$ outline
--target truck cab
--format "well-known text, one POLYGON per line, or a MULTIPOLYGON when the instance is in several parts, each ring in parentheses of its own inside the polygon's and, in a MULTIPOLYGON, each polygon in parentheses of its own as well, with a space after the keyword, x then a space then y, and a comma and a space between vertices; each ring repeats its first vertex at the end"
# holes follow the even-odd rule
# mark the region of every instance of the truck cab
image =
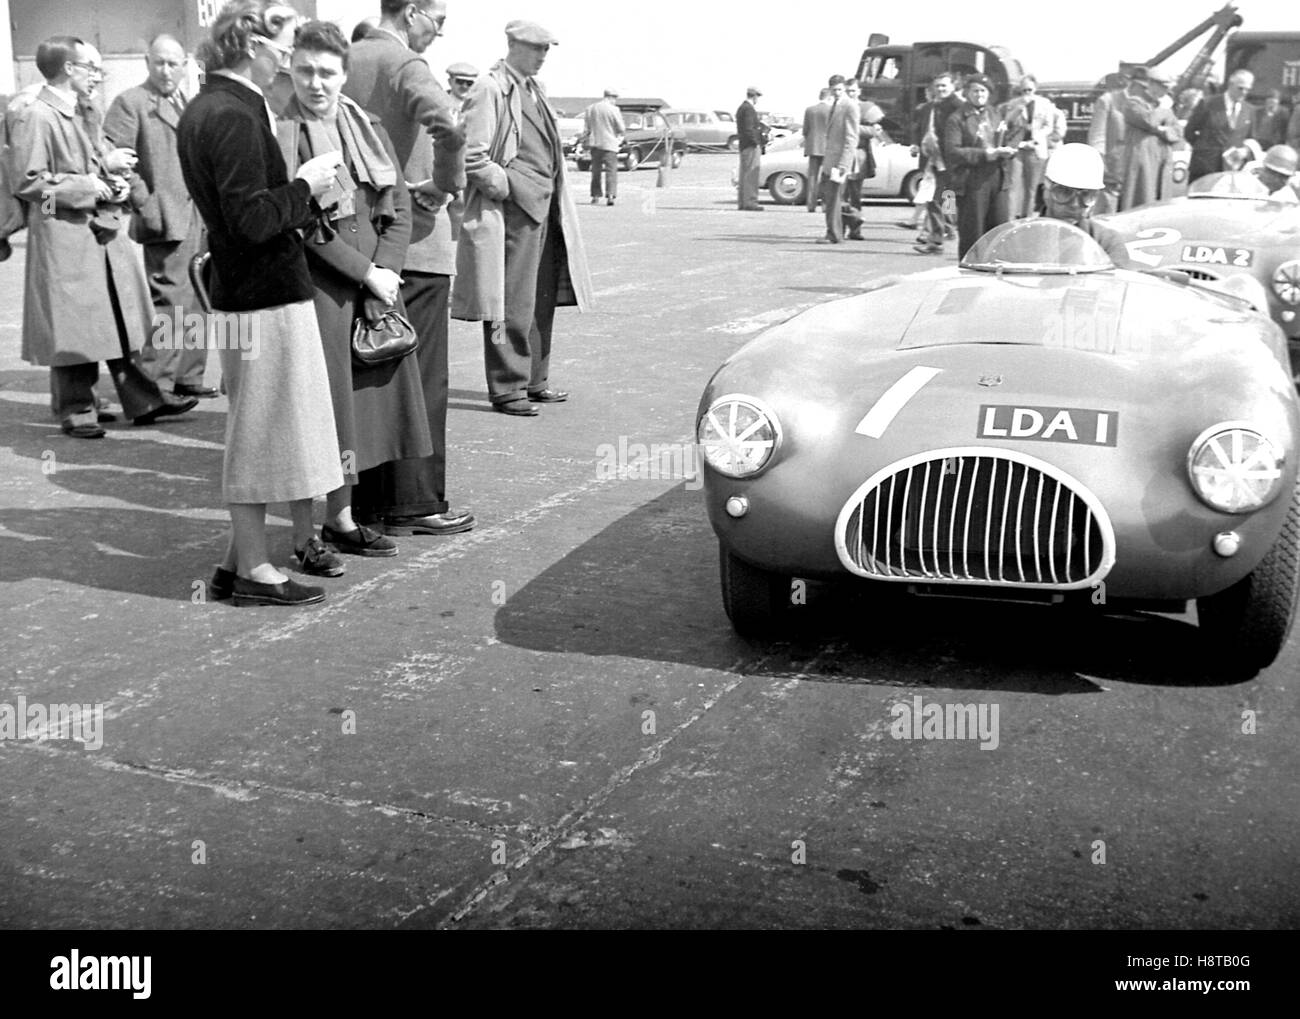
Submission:
POLYGON ((992 86, 991 104, 996 106, 1008 100, 1023 73, 1020 63, 1005 48, 962 41, 933 41, 908 44, 889 44, 887 36, 873 35, 861 57, 857 74, 861 88, 861 98, 876 103, 884 113, 883 126, 896 139, 906 142, 914 138, 914 112, 926 101, 925 88, 940 72, 949 71, 959 76, 981 73, 988 77, 992 86))

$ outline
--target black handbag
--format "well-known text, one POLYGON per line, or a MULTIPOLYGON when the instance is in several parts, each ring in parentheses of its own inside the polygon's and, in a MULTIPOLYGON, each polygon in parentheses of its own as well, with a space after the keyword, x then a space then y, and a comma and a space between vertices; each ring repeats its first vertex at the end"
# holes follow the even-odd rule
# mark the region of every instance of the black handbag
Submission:
POLYGON ((354 322, 351 344, 354 361, 365 366, 376 365, 399 361, 417 349, 418 337, 409 320, 395 310, 388 310, 377 323, 372 325, 362 314, 354 322))

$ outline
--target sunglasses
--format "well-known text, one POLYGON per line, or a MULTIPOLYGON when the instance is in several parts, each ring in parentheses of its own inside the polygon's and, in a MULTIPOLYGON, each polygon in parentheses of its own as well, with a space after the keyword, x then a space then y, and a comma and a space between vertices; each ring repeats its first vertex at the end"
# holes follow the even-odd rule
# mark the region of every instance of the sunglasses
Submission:
POLYGON ((1090 206, 1096 202, 1100 194, 1100 190, 1072 188, 1053 183, 1049 186, 1049 193, 1052 200, 1060 205, 1069 205, 1076 204, 1084 206, 1090 206))

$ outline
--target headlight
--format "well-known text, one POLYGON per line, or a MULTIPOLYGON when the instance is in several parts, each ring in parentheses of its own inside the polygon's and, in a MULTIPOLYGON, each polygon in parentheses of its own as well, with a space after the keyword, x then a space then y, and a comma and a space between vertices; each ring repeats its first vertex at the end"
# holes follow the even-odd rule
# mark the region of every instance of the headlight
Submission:
POLYGON ((781 442, 780 427, 774 414, 760 401, 751 397, 733 394, 716 399, 697 425, 697 440, 701 447, 706 462, 719 473, 732 478, 752 477, 767 467, 781 442))
POLYGON ((1293 259, 1280 265, 1275 272, 1272 278, 1272 288, 1277 297, 1285 304, 1294 305, 1300 304, 1300 260, 1293 259))
POLYGON ((1237 514, 1254 511, 1266 505, 1276 497, 1281 487, 1284 456, 1270 440, 1245 422, 1227 422, 1211 426, 1192 443, 1188 459, 1188 473, 1194 490, 1207 505, 1220 512, 1237 514))

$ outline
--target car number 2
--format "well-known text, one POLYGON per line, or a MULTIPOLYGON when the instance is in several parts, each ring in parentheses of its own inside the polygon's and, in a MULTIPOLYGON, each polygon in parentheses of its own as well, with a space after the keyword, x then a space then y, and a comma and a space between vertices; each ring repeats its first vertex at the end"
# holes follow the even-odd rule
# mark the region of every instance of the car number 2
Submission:
POLYGON ((1158 267, 1164 259, 1162 255, 1148 253, 1147 249, 1168 247, 1180 241, 1182 236, 1179 231, 1169 228, 1154 228, 1140 231, 1135 235, 1136 239, 1125 243, 1130 259, 1150 267, 1158 267))

